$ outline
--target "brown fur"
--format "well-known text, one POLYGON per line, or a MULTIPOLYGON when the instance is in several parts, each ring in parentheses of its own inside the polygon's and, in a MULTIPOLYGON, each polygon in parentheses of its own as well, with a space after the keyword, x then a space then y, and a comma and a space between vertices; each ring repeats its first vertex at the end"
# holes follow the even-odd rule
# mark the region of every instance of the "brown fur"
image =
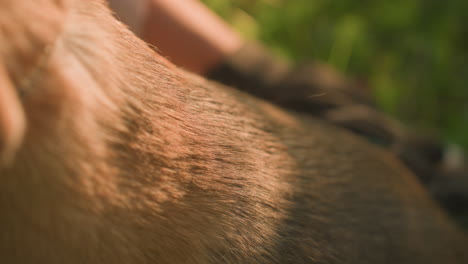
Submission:
POLYGON ((289 113, 233 89, 215 84, 179 70, 151 50, 114 19, 101 1, 27 0, 0 0, 1 63, 5 65, 11 82, 18 90, 27 124, 26 134, 12 164, 1 167, 0 202, 0 257, 3 263, 91 264, 104 263, 120 264, 235 263, 468 263, 465 240, 454 225, 433 203, 414 177, 391 156, 342 131, 305 116, 289 113))

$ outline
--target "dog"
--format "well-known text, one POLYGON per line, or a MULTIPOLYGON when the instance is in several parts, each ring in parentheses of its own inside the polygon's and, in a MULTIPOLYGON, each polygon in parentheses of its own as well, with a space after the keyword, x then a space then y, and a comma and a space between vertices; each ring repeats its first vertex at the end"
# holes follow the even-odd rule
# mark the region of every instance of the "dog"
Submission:
POLYGON ((296 263, 468 263, 467 237, 438 207, 413 175, 390 154, 347 132, 306 115, 286 111, 235 89, 211 82, 175 67, 127 30, 121 23, 115 20, 103 0, 0 0, 0 151, 1 155, 0 178, 0 231, 0 256, 2 263, 93 264, 104 263, 121 264, 296 263))

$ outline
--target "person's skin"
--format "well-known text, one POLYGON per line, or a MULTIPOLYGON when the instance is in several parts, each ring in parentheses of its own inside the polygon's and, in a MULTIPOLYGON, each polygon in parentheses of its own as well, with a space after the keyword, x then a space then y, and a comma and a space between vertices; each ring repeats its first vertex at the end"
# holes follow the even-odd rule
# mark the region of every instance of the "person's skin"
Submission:
POLYGON ((109 0, 111 6, 121 20, 125 23, 138 35, 150 44, 155 46, 159 52, 178 66, 199 74, 204 74, 226 57, 240 49, 245 41, 221 19, 205 6, 197 0, 109 0))
POLYGON ((13 153, 21 143, 25 128, 25 120, 24 113, 21 107, 19 99, 15 90, 4 68, 0 66, 0 165, 3 165, 9 161, 12 157, 13 153))

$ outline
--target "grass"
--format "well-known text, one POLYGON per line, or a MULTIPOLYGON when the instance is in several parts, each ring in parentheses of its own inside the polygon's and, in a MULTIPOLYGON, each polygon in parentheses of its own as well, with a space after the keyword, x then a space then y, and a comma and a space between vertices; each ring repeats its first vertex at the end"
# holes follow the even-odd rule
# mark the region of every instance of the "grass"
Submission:
POLYGON ((274 51, 296 62, 318 60, 330 64, 346 74, 366 81, 373 90, 376 100, 382 109, 417 129, 439 136, 446 142, 459 144, 468 149, 468 15, 468 0, 451 0, 445 1, 431 0, 357 1, 345 0, 201 0, 230 23, 247 38, 263 42, 274 51))

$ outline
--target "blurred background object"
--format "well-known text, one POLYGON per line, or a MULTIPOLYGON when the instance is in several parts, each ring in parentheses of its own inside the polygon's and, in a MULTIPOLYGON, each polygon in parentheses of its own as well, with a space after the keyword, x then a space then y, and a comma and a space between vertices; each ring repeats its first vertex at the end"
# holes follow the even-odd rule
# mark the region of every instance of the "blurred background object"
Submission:
POLYGON ((384 110, 412 127, 441 138, 447 143, 460 145, 468 150, 468 26, 468 1, 460 0, 439 1, 429 0, 361 1, 337 0, 201 0, 230 23, 247 38, 260 41, 285 58, 297 63, 316 60, 329 64, 345 74, 358 78, 362 83, 371 88, 378 105, 384 110))

